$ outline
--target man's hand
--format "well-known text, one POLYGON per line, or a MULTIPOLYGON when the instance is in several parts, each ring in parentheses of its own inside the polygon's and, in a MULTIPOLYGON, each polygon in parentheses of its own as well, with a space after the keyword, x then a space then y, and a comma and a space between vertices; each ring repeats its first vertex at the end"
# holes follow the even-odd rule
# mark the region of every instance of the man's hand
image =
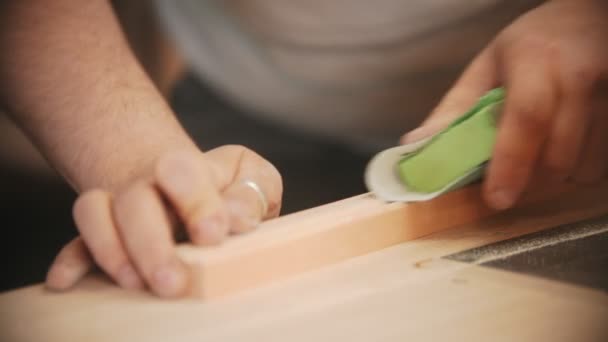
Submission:
POLYGON ((160 296, 178 296, 187 289, 189 278, 184 265, 176 258, 174 236, 184 231, 194 244, 217 244, 229 234, 250 230, 264 219, 279 215, 282 190, 281 176, 272 165, 256 154, 242 147, 226 146, 202 154, 177 121, 168 105, 139 63, 128 45, 108 0, 58 0, 52 1, 23 0, 1 3, 0 10, 0 103, 28 134, 51 163, 81 195, 74 206, 74 216, 80 235, 61 250, 48 273, 47 286, 56 289, 68 289, 95 264, 125 289, 147 287, 160 296), (262 197, 266 198, 268 210, 263 211, 262 197))
POLYGON ((469 108, 483 93, 496 86, 503 85, 508 89, 493 156, 484 185, 484 195, 488 204, 497 209, 506 209, 513 205, 525 189, 534 173, 560 180, 572 179, 583 182, 597 181, 605 176, 608 166, 608 90, 606 81, 608 76, 608 2, 601 0, 553 0, 525 14, 499 34, 493 42, 476 58, 422 126, 403 137, 402 142, 410 142, 435 133, 469 108))
POLYGON ((189 282, 187 270, 176 256, 173 235, 183 228, 192 242, 199 245, 220 243, 228 234, 245 232, 255 228, 262 220, 277 216, 280 210, 282 183, 278 171, 268 162, 250 150, 239 146, 224 146, 203 154, 190 151, 171 152, 161 157, 156 165, 154 173, 148 178, 136 180, 121 190, 113 193, 100 189, 89 190, 80 195, 74 207, 74 216, 80 236, 65 246, 52 265, 47 278, 47 285, 54 289, 66 289, 74 284, 96 264, 118 284, 124 288, 137 289, 147 286, 156 294, 166 297, 178 296, 186 291, 189 282), (256 190, 246 185, 247 181, 257 183, 267 201, 267 211, 263 213, 264 203, 256 190))

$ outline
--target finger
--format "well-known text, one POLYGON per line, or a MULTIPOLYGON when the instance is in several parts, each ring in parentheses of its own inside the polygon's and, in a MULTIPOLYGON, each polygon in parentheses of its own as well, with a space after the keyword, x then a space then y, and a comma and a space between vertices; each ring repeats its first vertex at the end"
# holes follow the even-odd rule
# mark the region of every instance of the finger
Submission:
POLYGON ((509 64, 504 65, 502 69, 507 89, 507 94, 500 122, 492 159, 487 172, 487 178, 484 184, 484 195, 488 204, 497 209, 505 209, 511 207, 519 197, 528 183, 539 156, 541 149, 549 134, 553 112, 556 106, 556 91, 551 81, 552 76, 541 58, 529 55, 519 58, 509 58, 509 64))
POLYGON ((139 289, 143 287, 143 282, 132 265, 129 259, 113 221, 111 207, 111 202, 109 193, 99 190, 92 190, 81 195, 76 202, 74 206, 73 213, 74 219, 82 238, 93 258, 99 267, 123 288, 130 289, 139 289))
POLYGON ((208 165, 203 154, 198 152, 181 151, 166 155, 159 161, 156 173, 156 181, 162 193, 166 195, 171 203, 176 209, 181 220, 184 224, 191 240, 197 244, 211 244, 220 242, 228 234, 228 213, 219 192, 220 183, 215 179, 215 175, 208 165))
POLYGON ((209 159, 220 170, 236 170, 229 184, 223 191, 223 197, 230 214, 230 228, 233 233, 245 232, 255 228, 262 220, 278 216, 280 212, 283 187, 280 174, 274 166, 256 153, 243 147, 235 146, 225 146, 206 153, 209 159))
POLYGON ((172 238, 169 220, 159 194, 151 184, 141 181, 131 186, 128 190, 117 197, 114 202, 113 213, 122 240, 132 261, 152 291, 163 297, 173 297, 182 295, 187 288, 188 276, 186 268, 176 255, 172 238))
POLYGON ((578 162, 589 126, 591 109, 587 104, 590 100, 588 94, 581 89, 562 92, 563 95, 548 138, 543 158, 543 167, 560 180, 566 180, 574 171, 578 162))
POLYGON ((48 288, 54 290, 63 290, 71 288, 77 282, 88 272, 93 268, 94 264, 90 255, 88 254, 86 246, 81 238, 77 237, 64 246, 56 257, 51 266, 47 275, 45 283, 48 288))
POLYGON ((474 105, 483 94, 498 85, 494 51, 493 47, 489 46, 473 60, 451 89, 444 97, 420 127, 404 135, 401 140, 402 144, 411 143, 432 135, 438 132, 447 126, 458 117, 462 115, 474 105))
POLYGON ((608 119, 608 98, 604 96, 594 101, 592 123, 589 127, 588 134, 578 162, 578 165, 572 176, 575 181, 583 183, 590 183, 599 181, 608 174, 608 153, 606 152, 608 148, 608 119))
POLYGON ((267 199, 260 187, 256 182, 249 179, 244 179, 229 186, 224 192, 223 196, 228 206, 230 214, 230 233, 243 233, 255 229, 262 221, 267 214, 267 199))

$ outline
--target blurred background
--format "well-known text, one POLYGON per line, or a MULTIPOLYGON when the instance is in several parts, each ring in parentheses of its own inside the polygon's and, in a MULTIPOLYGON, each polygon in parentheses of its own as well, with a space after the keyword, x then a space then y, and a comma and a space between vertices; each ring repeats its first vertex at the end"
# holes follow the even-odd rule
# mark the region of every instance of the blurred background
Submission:
MULTIPOLYGON (((204 151, 225 144, 242 144, 256 151, 275 165, 284 177, 283 215, 364 192, 363 173, 365 165, 373 153, 397 143, 399 136, 420 123, 467 64, 492 38, 498 31, 518 15, 543 1, 537 0, 497 0, 462 2, 447 0, 376 0, 371 10, 369 0, 295 0, 278 2, 269 0, 180 0, 113 1, 115 10, 133 50, 152 79, 171 104, 182 123, 204 151)), ((52 170, 6 116, 0 114, 0 208, 4 231, 0 259, 3 272, 0 291, 42 281, 54 256, 76 233, 71 217, 71 207, 76 195, 52 170)))

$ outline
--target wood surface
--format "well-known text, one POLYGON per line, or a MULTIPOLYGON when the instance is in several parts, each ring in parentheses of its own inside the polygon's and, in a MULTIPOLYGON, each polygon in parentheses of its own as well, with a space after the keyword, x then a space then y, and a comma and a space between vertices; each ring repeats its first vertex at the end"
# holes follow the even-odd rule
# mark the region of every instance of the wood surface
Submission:
POLYGON ((153 341, 398 341, 607 341, 608 295, 603 292, 443 259, 446 255, 608 212, 607 185, 583 189, 551 200, 533 201, 523 207, 397 245, 386 249, 275 282, 270 285, 207 301, 194 298, 177 301, 162 300, 145 293, 124 291, 97 277, 90 277, 75 290, 61 294, 47 292, 38 285, 0 295, 0 341, 153 341))
POLYGON ((376 199, 370 193, 287 216, 265 223, 254 233, 237 237, 216 248, 200 248, 193 246, 183 246, 180 251, 182 258, 190 265, 196 280, 192 289, 192 295, 204 298, 212 298, 259 285, 381 249, 487 216, 492 212, 481 202, 477 189, 472 188, 452 193, 429 202, 413 204, 392 203, 388 204, 376 199))
MULTIPOLYGON (((190 265, 195 279, 191 294, 203 298, 213 298, 256 286, 347 259, 375 251, 436 232, 478 220, 493 214, 492 210, 485 206, 480 196, 479 186, 472 186, 439 197, 430 201, 407 204, 401 203, 388 204, 367 194, 286 216, 267 222, 254 233, 237 237, 216 248, 182 247, 179 254, 190 265)), ((569 184, 533 192, 524 199, 523 205, 548 199, 574 190, 569 184)))

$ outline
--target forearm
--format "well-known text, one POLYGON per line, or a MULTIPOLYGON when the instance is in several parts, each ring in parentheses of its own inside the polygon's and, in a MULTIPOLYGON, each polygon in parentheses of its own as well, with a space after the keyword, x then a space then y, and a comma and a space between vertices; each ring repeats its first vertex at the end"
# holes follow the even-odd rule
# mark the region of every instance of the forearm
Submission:
POLYGON ((175 119, 170 109, 139 64, 127 44, 108 1, 104 0, 81 1, 77 0, 12 0, 0 6, 0 101, 51 162, 77 190, 98 187, 112 188, 120 186, 134 177, 144 174, 157 157, 168 149, 193 148, 193 144, 175 119))

